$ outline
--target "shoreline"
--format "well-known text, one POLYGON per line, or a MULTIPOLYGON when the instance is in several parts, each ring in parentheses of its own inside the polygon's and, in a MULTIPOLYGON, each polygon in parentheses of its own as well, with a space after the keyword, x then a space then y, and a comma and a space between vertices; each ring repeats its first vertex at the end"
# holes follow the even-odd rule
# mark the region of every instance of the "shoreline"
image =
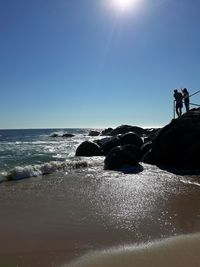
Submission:
POLYGON ((120 245, 145 242, 176 235, 200 231, 200 219, 198 214, 200 207, 200 202, 198 176, 192 178, 173 175, 155 167, 145 165, 145 171, 137 175, 130 175, 114 172, 102 172, 99 176, 93 171, 88 170, 83 172, 77 171, 67 175, 57 174, 11 182, 5 182, 0 185, 0 207, 1 211, 0 232, 1 239, 0 252, 0 263, 10 267, 18 265, 22 266, 60 266, 90 251, 102 249, 120 245))

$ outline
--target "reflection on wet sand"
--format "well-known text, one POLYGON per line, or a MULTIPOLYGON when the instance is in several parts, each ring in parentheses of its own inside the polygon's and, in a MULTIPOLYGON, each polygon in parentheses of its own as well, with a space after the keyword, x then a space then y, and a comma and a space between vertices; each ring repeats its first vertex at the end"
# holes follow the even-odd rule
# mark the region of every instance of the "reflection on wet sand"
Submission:
POLYGON ((143 173, 136 174, 124 174, 116 172, 102 171, 94 168, 82 170, 69 174, 59 174, 25 180, 18 182, 3 183, 0 187, 0 208, 1 212, 0 229, 0 260, 6 265, 12 258, 20 267, 29 266, 54 266, 71 261, 90 251, 100 250, 123 245, 128 245, 147 242, 172 236, 200 231, 200 188, 198 184, 199 176, 178 176, 162 170, 154 166, 144 165, 143 173))

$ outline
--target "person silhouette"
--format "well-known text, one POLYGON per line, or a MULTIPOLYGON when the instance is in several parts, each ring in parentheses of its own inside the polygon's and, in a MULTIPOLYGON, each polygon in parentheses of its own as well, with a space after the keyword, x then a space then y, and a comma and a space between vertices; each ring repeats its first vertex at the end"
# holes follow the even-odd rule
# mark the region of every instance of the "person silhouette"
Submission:
POLYGON ((174 96, 176 103, 176 107, 175 105, 176 109, 176 113, 179 118, 182 114, 182 106, 183 108, 182 97, 183 99, 182 93, 178 92, 178 91, 176 88, 174 91, 174 96))
POLYGON ((185 87, 182 91, 182 95, 184 100, 184 104, 186 109, 186 112, 189 112, 189 93, 187 89, 185 87))

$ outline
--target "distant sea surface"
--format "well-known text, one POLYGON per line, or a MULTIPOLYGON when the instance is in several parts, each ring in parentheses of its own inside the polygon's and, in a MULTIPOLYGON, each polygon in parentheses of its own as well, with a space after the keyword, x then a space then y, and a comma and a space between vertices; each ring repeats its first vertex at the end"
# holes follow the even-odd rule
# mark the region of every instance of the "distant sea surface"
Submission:
MULTIPOLYGON (((0 181, 7 180, 8 178, 15 179, 19 179, 51 173, 62 170, 66 171, 68 169, 73 168, 78 168, 79 159, 75 159, 75 151, 79 144, 86 140, 94 139, 94 137, 89 137, 88 134, 91 129, 27 129, 23 130, 0 130, 0 181), (67 138, 61 136, 66 133, 75 135, 73 137, 67 138), (53 137, 52 134, 57 134, 59 137, 53 137)), ((82 161, 80 161, 80 165, 84 165, 82 161)))

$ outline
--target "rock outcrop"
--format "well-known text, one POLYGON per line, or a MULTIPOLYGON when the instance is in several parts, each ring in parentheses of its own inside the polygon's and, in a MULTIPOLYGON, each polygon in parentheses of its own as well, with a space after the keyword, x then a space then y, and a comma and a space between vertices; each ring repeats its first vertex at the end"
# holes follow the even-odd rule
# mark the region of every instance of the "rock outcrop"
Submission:
POLYGON ((137 165, 141 158, 142 152, 141 148, 143 144, 143 140, 141 136, 147 136, 148 131, 136 126, 123 125, 114 129, 109 128, 103 132, 108 136, 98 140, 93 141, 95 142, 86 141, 79 145, 76 151, 76 156, 83 156, 87 157, 94 156, 102 156, 102 155, 106 156, 105 163, 105 169, 119 169, 125 166, 132 166, 137 165), (129 130, 136 130, 136 133, 129 130))
POLYGON ((135 126, 123 125, 105 132, 111 136, 103 138, 94 142, 89 142, 87 141, 83 143, 77 148, 76 155, 85 156, 93 156, 104 155, 106 156, 105 163, 105 169, 119 169, 126 165, 132 166, 136 164, 140 161, 147 163, 156 165, 162 168, 181 170, 185 169, 190 170, 200 169, 200 108, 191 110, 177 119, 173 119, 170 123, 161 129, 145 129, 135 126), (145 144, 143 140, 146 140, 145 144))
POLYGON ((149 163, 159 165, 157 166, 163 167, 181 169, 192 169, 196 168, 200 169, 200 109, 194 109, 187 113, 186 113, 177 119, 174 119, 167 125, 160 130, 152 145, 152 149, 148 156, 145 160, 149 163))
POLYGON ((120 134, 124 134, 129 132, 133 132, 139 135, 140 136, 148 134, 146 133, 148 132, 144 129, 140 127, 136 126, 124 125, 122 125, 110 131, 109 134, 111 136, 115 136, 120 134))

